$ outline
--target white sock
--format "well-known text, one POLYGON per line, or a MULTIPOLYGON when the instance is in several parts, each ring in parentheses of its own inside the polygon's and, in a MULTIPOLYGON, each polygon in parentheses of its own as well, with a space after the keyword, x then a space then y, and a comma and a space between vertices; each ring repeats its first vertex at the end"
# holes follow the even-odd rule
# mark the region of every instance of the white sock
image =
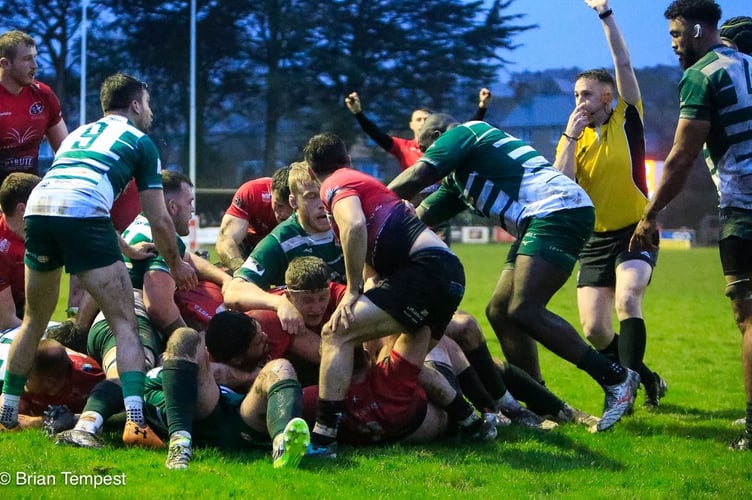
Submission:
POLYGON ((173 444, 175 442, 179 442, 184 445, 185 445, 184 441, 187 441, 187 445, 190 446, 192 442, 192 437, 190 433, 186 431, 176 431, 170 435, 170 444, 173 444))
POLYGON ((143 398, 139 396, 129 396, 124 399, 126 414, 126 419, 135 422, 140 427, 145 427, 145 420, 143 414, 143 398))
POLYGON ((498 409, 509 410, 513 411, 518 409, 522 407, 517 400, 513 397, 509 391, 506 391, 500 399, 496 401, 496 405, 498 409))
POLYGON ((103 416, 96 412, 92 411, 84 411, 81 415, 74 428, 75 429, 93 434, 97 434, 100 432, 104 422, 103 416))
POLYGON ((18 421, 18 409, 20 400, 20 396, 6 394, 2 394, 2 406, 0 406, 0 424, 15 426, 18 421))

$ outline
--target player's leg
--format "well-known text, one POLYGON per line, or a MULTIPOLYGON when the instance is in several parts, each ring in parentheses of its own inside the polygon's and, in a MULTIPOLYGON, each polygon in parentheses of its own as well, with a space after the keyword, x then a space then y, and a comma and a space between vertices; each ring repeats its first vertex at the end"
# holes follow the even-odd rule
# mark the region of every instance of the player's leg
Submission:
POLYGON ((746 400, 745 423, 745 430, 735 440, 730 443, 730 448, 737 450, 752 450, 752 257, 752 238, 748 238, 752 233, 746 211, 740 212, 734 211, 726 215, 721 234, 732 234, 719 240, 719 248, 722 266, 726 283, 725 294, 731 301, 732 309, 736 323, 742 335, 742 359, 746 400))
POLYGON ((116 355, 119 377, 122 387, 126 413, 126 421, 123 439, 126 444, 146 443, 153 432, 148 429, 143 412, 143 399, 145 379, 145 360, 143 347, 138 336, 134 310, 132 286, 123 262, 118 260, 106 266, 83 271, 78 273, 82 286, 94 297, 115 337, 117 349, 116 355))
POLYGON ((646 388, 645 403, 646 407, 657 407, 667 388, 665 382, 643 362, 647 343, 647 333, 642 311, 643 298, 651 278, 655 259, 653 255, 646 257, 642 255, 637 259, 631 259, 620 262, 616 269, 616 282, 615 303, 617 318, 621 324, 618 339, 619 360, 622 365, 639 373, 642 383, 646 388))
POLYGON ((384 337, 403 330, 402 326, 388 313, 374 304, 368 297, 362 295, 352 307, 353 318, 346 330, 333 331, 326 325, 322 331, 321 350, 321 363, 319 375, 319 398, 316 421, 311 437, 314 449, 323 449, 335 442, 339 420, 344 410, 344 400, 352 378, 354 346, 370 339, 384 337))
POLYGON ((536 341, 522 328, 512 321, 508 312, 508 307, 514 288, 514 267, 504 269, 501 274, 491 298, 486 308, 486 316, 500 343, 504 356, 514 364, 522 369, 539 382, 543 382, 539 361, 536 341))
POLYGON ((209 416, 219 401, 219 389, 211 373, 202 334, 190 328, 179 328, 170 335, 165 351, 161 375, 169 437, 168 454, 165 466, 170 469, 186 469, 192 457, 192 444, 193 422, 209 416))
POLYGON ((268 434, 272 440, 273 467, 296 467, 307 450, 310 440, 308 426, 302 418, 302 389, 297 379, 293 366, 286 359, 277 359, 269 362, 263 367, 240 406, 240 415, 244 423, 256 432, 268 434))
POLYGON ((30 268, 27 264, 25 274, 26 305, 24 317, 18 333, 15 337, 10 348, 3 388, 2 403, 0 407, 0 430, 8 430, 16 428, 18 423, 18 406, 29 373, 33 363, 39 341, 43 335, 56 306, 59 292, 59 285, 62 268, 58 268, 50 271, 38 271, 30 268))
POLYGON ((411 443, 426 443, 437 439, 445 434, 449 421, 448 414, 430 402, 427 402, 426 414, 420 426, 412 433, 402 440, 402 442, 411 443))
POLYGON ((614 298, 614 292, 613 288, 597 286, 578 286, 577 291, 577 300, 580 322, 585 336, 593 347, 599 351, 607 349, 614 339, 613 322, 614 298))

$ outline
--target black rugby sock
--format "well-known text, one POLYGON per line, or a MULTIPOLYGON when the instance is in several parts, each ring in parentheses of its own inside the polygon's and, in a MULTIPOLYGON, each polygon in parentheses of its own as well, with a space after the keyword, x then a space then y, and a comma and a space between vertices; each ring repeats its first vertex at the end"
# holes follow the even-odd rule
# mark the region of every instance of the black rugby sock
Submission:
POLYGON ((645 351, 646 343, 646 328, 643 318, 628 318, 620 322, 620 333, 618 343, 618 347, 619 359, 622 366, 639 372, 641 367, 645 351))
POLYGON ((581 360, 577 363, 577 367, 585 371, 597 382, 604 386, 608 386, 621 383, 626 379, 627 373, 626 369, 619 364, 611 361, 603 355, 591 348, 588 348, 586 353, 581 360))

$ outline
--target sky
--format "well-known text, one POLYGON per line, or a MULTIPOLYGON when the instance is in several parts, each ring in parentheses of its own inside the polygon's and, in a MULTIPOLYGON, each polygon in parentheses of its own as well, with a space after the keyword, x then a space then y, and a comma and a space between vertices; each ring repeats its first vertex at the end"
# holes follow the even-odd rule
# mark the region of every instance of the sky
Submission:
MULTIPOLYGON (((502 56, 513 63, 509 65, 505 73, 576 67, 609 67, 613 66, 601 23, 596 14, 583 0, 514 0, 506 14, 526 14, 517 24, 538 24, 538 28, 529 30, 516 36, 513 41, 521 46, 513 51, 503 51, 502 56)), ((630 51, 634 68, 643 68, 661 64, 679 65, 671 49, 668 31, 668 22, 663 16, 666 7, 670 4, 670 0, 610 0, 609 4, 630 51)), ((752 3, 748 0, 716 0, 722 8, 721 22, 730 17, 742 15, 752 16, 752 3)))

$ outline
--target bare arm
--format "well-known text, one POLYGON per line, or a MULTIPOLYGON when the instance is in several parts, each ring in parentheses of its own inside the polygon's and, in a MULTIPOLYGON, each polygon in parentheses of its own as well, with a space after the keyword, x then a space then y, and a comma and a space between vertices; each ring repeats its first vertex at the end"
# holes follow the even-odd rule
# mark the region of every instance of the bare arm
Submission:
POLYGON ((394 192, 403 199, 409 200, 416 196, 422 189, 435 183, 442 178, 433 166, 419 160, 417 163, 402 172, 389 183, 388 188, 394 192))
POLYGON ((178 288, 185 290, 193 288, 199 284, 193 267, 182 259, 177 245, 175 228, 166 207, 162 190, 156 189, 147 189, 139 193, 143 211, 150 224, 153 239, 160 254, 167 264, 178 288))
MULTIPOLYGON (((640 99, 640 92, 639 87, 631 62, 629 51, 614 18, 614 13, 602 19, 603 28, 607 39, 614 63, 617 89, 620 96, 629 104, 636 104, 640 99)), ((592 8, 600 15, 610 10, 607 0, 585 0, 585 3, 592 8)))
POLYGON ((58 152, 57 151, 60 145, 63 140, 68 134, 68 130, 66 124, 62 118, 57 124, 47 129, 46 134, 47 139, 50 145, 54 152, 58 152))
POLYGON ((142 260, 150 257, 156 255, 156 247, 153 243, 144 241, 131 246, 118 234, 118 243, 122 254, 132 260, 142 260))
POLYGON ((556 155, 553 166, 569 177, 575 180, 575 156, 577 145, 577 141, 581 136, 590 119, 589 113, 584 109, 584 105, 580 105, 575 108, 569 117, 567 125, 557 148, 556 155))
POLYGON ((217 384, 221 384, 239 392, 247 392, 260 372, 260 368, 257 368, 250 372, 238 369, 224 363, 210 362, 210 368, 211 372, 217 384))
POLYGON ((329 324, 332 330, 336 332, 340 326, 347 328, 352 318, 352 306, 358 299, 362 292, 364 280, 364 271, 366 267, 367 239, 367 233, 365 216, 359 198, 355 196, 350 196, 339 200, 332 207, 332 215, 338 227, 345 264, 347 287, 344 295, 330 319, 329 324))
POLYGON ((145 307, 151 321, 154 325, 163 335, 165 339, 169 337, 175 329, 186 326, 186 325, 174 300, 175 285, 175 281, 169 273, 163 271, 153 270, 145 273, 143 287, 143 297, 145 307))
POLYGON ((16 315, 16 309, 12 294, 12 290, 11 287, 7 287, 0 292, 0 330, 17 327, 21 325, 21 320, 16 315))
POLYGON ((241 267, 246 258, 241 251, 240 244, 246 236, 249 226, 248 221, 225 213, 222 219, 220 228, 216 244, 216 249, 221 262, 230 268, 233 272, 241 267))
POLYGON ((710 130, 710 122, 703 120, 692 120, 680 118, 676 131, 673 146, 666 159, 664 165, 660 185, 645 209, 643 216, 635 230, 629 248, 652 249, 651 237, 657 229, 656 219, 658 213, 674 199, 681 191, 685 184, 693 164, 701 150, 710 130))
POLYGON ((188 253, 184 259, 191 263, 196 271, 197 275, 201 280, 213 282, 223 288, 231 281, 232 277, 222 270, 207 260, 197 255, 188 253))
POLYGON ((233 278, 224 290, 225 305, 230 309, 242 311, 249 311, 259 309, 263 309, 276 311, 283 329, 292 335, 296 335, 305 330, 305 324, 302 316, 292 303, 283 295, 269 293, 254 283, 240 278, 233 278))

